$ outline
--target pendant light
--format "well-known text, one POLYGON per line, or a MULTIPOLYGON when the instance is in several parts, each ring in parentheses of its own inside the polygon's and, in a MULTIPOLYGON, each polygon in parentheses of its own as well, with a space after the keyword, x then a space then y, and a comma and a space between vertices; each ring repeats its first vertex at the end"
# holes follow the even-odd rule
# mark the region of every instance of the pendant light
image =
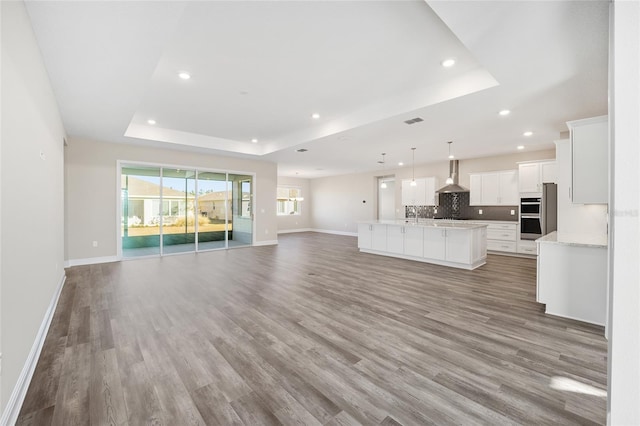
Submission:
POLYGON ((447 143, 448 145, 448 149, 449 153, 448 158, 450 159, 454 159, 454 155, 452 154, 451 153, 451 147, 452 141, 448 141, 447 143))
MULTIPOLYGON (((454 155, 451 154, 451 147, 452 141, 447 141, 449 153, 448 157, 451 161, 452 160, 454 159, 454 155)), ((450 173, 449 177, 445 181, 447 185, 450 185, 454 183, 453 177, 451 175, 451 166, 450 168, 450 173)))
POLYGON ((412 180, 410 184, 410 186, 414 186, 413 187, 417 186, 417 184, 415 180, 415 152, 416 148, 414 147, 410 149, 412 149, 412 180))
POLYGON ((385 159, 386 153, 382 153, 382 161, 380 162, 383 166, 383 175, 382 179, 383 179, 380 186, 381 189, 387 189, 387 184, 385 180, 384 179, 385 163, 385 159))

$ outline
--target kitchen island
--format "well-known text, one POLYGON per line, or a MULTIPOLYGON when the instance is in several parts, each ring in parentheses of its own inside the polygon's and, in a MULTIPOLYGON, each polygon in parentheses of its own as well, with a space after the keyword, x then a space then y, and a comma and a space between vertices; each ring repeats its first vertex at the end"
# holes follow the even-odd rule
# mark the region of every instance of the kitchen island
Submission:
POLYGON ((444 220, 422 220, 418 222, 410 220, 389 220, 385 221, 367 221, 358 223, 358 247, 361 252, 394 257, 464 269, 472 270, 486 263, 487 241, 487 224, 469 223, 444 220))

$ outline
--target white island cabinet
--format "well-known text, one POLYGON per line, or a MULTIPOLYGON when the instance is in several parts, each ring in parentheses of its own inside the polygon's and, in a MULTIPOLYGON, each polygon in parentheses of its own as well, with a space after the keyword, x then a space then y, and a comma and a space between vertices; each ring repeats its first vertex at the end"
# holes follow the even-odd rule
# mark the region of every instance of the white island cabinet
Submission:
POLYGON ((486 224, 477 224, 433 220, 417 223, 402 221, 376 221, 360 223, 358 227, 358 246, 360 251, 369 253, 389 256, 465 269, 474 269, 486 263, 486 241, 487 235, 486 224))

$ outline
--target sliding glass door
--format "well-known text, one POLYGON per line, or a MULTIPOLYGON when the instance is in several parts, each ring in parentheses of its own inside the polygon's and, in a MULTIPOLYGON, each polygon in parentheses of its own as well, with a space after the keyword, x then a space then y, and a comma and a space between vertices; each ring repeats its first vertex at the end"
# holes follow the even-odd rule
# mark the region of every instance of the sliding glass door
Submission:
POLYGON ((232 236, 228 239, 230 247, 251 245, 253 241, 253 180, 252 176, 231 174, 228 174, 228 179, 231 189, 229 201, 231 205, 231 217, 233 232, 232 236))
POLYGON ((196 220, 195 213, 196 183, 196 174, 194 170, 187 170, 162 168, 162 242, 163 254, 195 251, 196 220))
POLYGON ((229 200, 230 185, 226 178, 226 173, 203 172, 199 172, 197 181, 198 191, 197 203, 198 205, 198 250, 218 249, 227 247, 227 241, 230 237, 232 232, 229 226, 228 219, 230 216, 228 198, 229 200))
POLYGON ((201 251, 251 245, 253 241, 253 176, 249 175, 175 168, 128 165, 121 167, 121 231, 122 253, 123 258, 201 251))
POLYGON ((160 236, 160 229, 161 169, 153 167, 123 167, 121 175, 121 206, 122 212, 121 221, 122 248, 124 257, 159 255, 161 251, 160 236))

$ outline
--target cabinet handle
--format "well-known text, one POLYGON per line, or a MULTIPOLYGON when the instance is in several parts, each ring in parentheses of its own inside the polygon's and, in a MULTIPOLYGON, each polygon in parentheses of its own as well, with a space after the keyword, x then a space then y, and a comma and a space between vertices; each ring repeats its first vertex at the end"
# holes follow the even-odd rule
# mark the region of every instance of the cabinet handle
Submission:
POLYGON ((372 231, 372 225, 369 225, 369 230, 372 231))

